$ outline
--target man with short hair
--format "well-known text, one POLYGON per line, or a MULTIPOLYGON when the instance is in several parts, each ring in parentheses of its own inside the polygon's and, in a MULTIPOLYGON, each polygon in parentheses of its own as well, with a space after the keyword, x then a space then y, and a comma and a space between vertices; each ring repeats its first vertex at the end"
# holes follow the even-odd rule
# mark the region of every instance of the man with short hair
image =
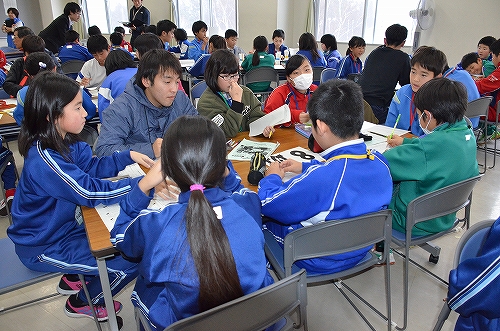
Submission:
POLYGON ((100 156, 109 155, 116 151, 133 150, 147 155, 152 158, 159 157, 163 136, 169 125, 178 117, 184 115, 198 115, 198 113, 185 93, 178 91, 178 86, 182 72, 179 60, 171 53, 163 49, 153 49, 141 55, 135 80, 131 80, 127 85, 124 92, 109 106, 103 114, 100 135, 96 143, 96 154, 100 156))
POLYGON ((407 28, 398 24, 393 24, 386 29, 384 41, 384 45, 378 47, 370 53, 365 62, 363 71, 359 83, 362 89, 364 98, 372 108, 374 114, 382 125, 385 123, 388 111, 394 92, 397 82, 402 86, 410 83, 410 59, 408 55, 401 50, 405 43, 407 35, 407 28))
POLYGON ((106 70, 104 66, 104 63, 109 53, 110 49, 109 43, 105 37, 101 35, 90 36, 87 42, 87 49, 92 54, 93 58, 84 63, 76 80, 81 85, 88 88, 99 88, 106 77, 106 70))
POLYGON ((156 33, 158 36, 162 41, 164 45, 164 49, 169 50, 171 46, 172 40, 174 37, 174 32, 177 27, 174 23, 169 20, 162 20, 157 23, 156 28, 156 33))
POLYGON ((44 29, 40 31, 39 35, 45 42, 46 46, 51 52, 56 53, 60 50, 58 49, 65 44, 65 35, 66 31, 71 30, 73 23, 79 21, 81 14, 81 8, 78 3, 74 2, 68 2, 65 6, 62 14, 55 19, 44 29))

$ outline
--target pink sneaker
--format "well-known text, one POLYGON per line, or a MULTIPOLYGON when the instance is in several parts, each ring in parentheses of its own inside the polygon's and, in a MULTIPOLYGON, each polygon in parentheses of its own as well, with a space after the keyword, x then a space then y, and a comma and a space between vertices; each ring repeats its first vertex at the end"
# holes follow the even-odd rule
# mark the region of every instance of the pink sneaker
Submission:
MULTIPOLYGON (((76 318, 83 317, 87 317, 93 319, 92 312, 89 305, 87 305, 80 307, 75 307, 71 305, 69 297, 66 302, 65 309, 65 313, 67 316, 76 318)), ((108 318, 108 314, 106 308, 102 305, 94 305, 98 321, 106 321, 108 318)), ((120 312, 122 308, 122 304, 117 301, 113 301, 116 314, 120 312)))
POLYGON ((70 295, 78 293, 83 287, 82 284, 76 275, 72 275, 64 274, 61 278, 61 279, 57 287, 57 292, 63 295, 70 295), (75 278, 76 276, 76 280, 72 280, 75 278))

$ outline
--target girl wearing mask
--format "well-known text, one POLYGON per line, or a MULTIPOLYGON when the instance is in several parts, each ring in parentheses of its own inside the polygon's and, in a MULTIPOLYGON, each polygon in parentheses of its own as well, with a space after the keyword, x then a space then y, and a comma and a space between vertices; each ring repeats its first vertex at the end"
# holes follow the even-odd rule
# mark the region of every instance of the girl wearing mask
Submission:
POLYGON ((306 110, 306 106, 309 99, 317 86, 312 84, 313 78, 313 72, 312 67, 308 59, 304 55, 297 54, 290 57, 285 67, 286 83, 278 87, 274 90, 266 101, 264 112, 269 113, 286 104, 290 109, 292 121, 289 123, 284 124, 284 126, 289 126, 296 123, 305 123, 310 120, 309 115, 306 110))

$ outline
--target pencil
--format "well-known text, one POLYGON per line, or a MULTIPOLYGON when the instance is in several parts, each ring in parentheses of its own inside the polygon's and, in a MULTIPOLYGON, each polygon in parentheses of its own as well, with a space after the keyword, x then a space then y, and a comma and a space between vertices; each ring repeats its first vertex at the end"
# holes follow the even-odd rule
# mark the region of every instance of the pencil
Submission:
POLYGON ((401 114, 399 114, 394 125, 392 132, 389 138, 392 139, 397 125, 399 121, 401 114))

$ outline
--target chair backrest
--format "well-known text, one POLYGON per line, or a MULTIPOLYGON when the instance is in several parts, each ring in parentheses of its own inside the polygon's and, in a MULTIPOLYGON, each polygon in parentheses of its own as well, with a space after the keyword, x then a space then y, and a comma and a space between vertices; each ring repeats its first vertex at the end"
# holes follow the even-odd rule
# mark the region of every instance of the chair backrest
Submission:
POLYGON ((79 134, 79 137, 84 141, 92 148, 94 145, 98 137, 98 134, 97 130, 90 126, 86 125, 85 125, 82 130, 79 134))
POLYGON ((431 192, 423 195, 413 200, 408 204, 406 220, 407 230, 411 232, 411 230, 416 223, 443 216, 456 212, 469 204, 472 197, 472 191, 476 183, 480 180, 481 176, 476 176, 431 192))
POLYGON ((323 71, 326 68, 322 67, 313 67, 313 83, 315 84, 319 84, 321 80, 321 75, 323 71))
POLYGON ((57 273, 43 272, 39 272, 28 269, 27 267, 23 265, 16 253, 14 244, 9 237, 0 239, 0 250, 2 257, 0 260, 0 295, 6 293, 43 281, 51 278, 58 274, 57 273))
POLYGON ((326 68, 322 70, 320 78, 320 84, 325 82, 331 79, 334 79, 336 74, 336 69, 332 68, 326 68))
POLYGON ((279 74, 274 68, 270 67, 259 67, 250 70, 243 75, 242 80, 244 86, 250 83, 263 82, 267 82, 276 83, 277 87, 279 84, 279 74))
POLYGON ((361 73, 351 73, 347 75, 347 79, 350 80, 355 81, 353 82, 358 83, 361 76, 361 73))
POLYGON ((477 257, 479 254, 489 232, 495 220, 487 220, 485 221, 479 222, 473 225, 463 234, 458 243, 456 248, 453 266, 453 269, 457 267, 459 263, 470 258, 477 257))
POLYGON ((61 68, 63 72, 65 75, 72 74, 78 74, 80 71, 85 61, 77 60, 70 60, 63 63, 61 63, 61 68))
POLYGON ((230 331, 258 331, 263 330, 281 320, 284 316, 291 315, 297 310, 297 322, 290 325, 290 329, 297 329, 306 324, 307 287, 305 270, 303 268, 301 271, 253 293, 244 296, 212 309, 177 322, 167 327, 164 331, 173 331, 177 330, 188 331, 192 330, 201 331, 207 330, 230 331))
POLYGON ((492 97, 490 96, 486 96, 472 101, 468 103, 465 114, 469 119, 472 118, 482 116, 487 116, 490 103, 492 99, 492 97))
POLYGON ((191 96, 191 100, 194 106, 196 107, 197 99, 199 99, 207 87, 207 85, 205 81, 204 80, 199 82, 192 87, 190 92, 191 96))
POLYGON ((391 210, 383 210, 378 212, 362 215, 354 218, 337 220, 330 220, 315 225, 302 228, 292 231, 285 237, 284 246, 284 257, 285 275, 290 275, 292 264, 298 260, 320 257, 343 253, 366 247, 385 240, 390 240, 391 235, 392 217, 391 210))

